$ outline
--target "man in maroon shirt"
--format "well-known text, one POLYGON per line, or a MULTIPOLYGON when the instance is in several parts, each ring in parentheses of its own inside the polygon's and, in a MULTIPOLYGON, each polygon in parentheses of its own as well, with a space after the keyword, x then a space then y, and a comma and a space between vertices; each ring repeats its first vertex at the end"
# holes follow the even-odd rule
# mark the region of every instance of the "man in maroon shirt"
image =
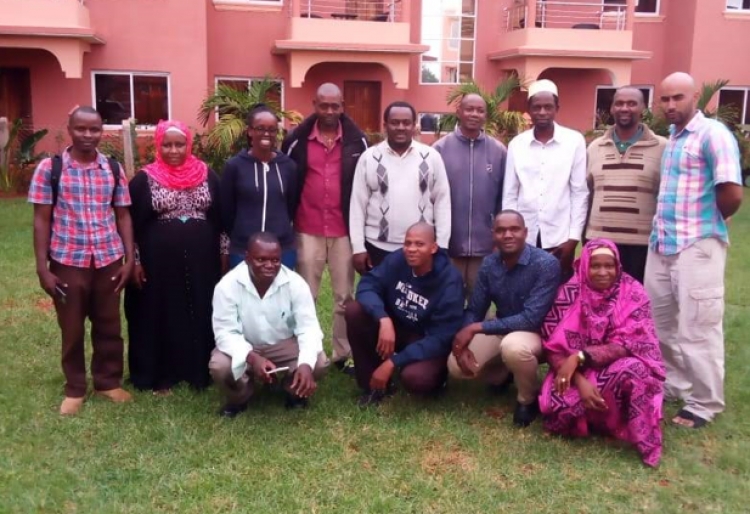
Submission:
POLYGON ((359 157, 367 147, 365 135, 343 111, 342 91, 335 84, 325 83, 320 86, 313 101, 314 113, 303 121, 283 142, 282 151, 289 155, 297 164, 300 188, 298 195, 299 205, 294 223, 297 239, 298 262, 296 271, 305 279, 316 299, 324 269, 328 264, 335 302, 332 337, 333 361, 338 368, 348 374, 354 374, 350 361, 351 351, 347 337, 344 316, 344 303, 353 297, 354 271, 352 265, 352 250, 348 232, 349 206, 355 167, 359 157))

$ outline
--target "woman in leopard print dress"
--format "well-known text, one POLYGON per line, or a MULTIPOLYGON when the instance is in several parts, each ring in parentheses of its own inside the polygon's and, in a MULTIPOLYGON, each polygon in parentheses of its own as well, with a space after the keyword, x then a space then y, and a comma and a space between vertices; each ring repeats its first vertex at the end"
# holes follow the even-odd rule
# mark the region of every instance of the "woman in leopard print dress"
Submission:
POLYGON ((221 277, 220 243, 222 234, 218 198, 219 179, 217 175, 191 153, 192 141, 190 132, 184 124, 174 121, 159 122, 155 137, 157 153, 156 161, 137 174, 130 183, 133 225, 138 252, 132 283, 125 292, 125 311, 128 323, 130 379, 137 389, 153 390, 155 394, 168 394, 173 386, 183 381, 198 390, 209 386, 208 362, 214 343, 211 321, 211 304, 214 287, 221 277))

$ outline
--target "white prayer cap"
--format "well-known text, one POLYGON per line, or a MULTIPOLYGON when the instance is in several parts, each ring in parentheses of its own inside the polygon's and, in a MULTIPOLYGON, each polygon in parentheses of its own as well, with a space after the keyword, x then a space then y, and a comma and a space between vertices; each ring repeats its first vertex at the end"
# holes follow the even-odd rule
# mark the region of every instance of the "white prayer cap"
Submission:
POLYGON ((555 83, 550 80, 544 79, 533 82, 529 87, 528 90, 528 98, 532 97, 539 93, 543 93, 546 92, 551 93, 556 96, 558 96, 558 89, 555 83))

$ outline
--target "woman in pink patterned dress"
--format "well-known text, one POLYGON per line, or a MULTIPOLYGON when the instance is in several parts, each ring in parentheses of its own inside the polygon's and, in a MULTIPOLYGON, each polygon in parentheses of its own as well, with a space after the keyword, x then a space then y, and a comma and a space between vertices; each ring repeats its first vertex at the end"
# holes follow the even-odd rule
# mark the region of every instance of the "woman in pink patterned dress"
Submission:
POLYGON ((557 299, 546 319, 542 331, 544 346, 550 369, 540 392, 540 405, 546 431, 566 436, 584 437, 592 433, 609 435, 633 444, 647 466, 657 466, 661 457, 662 437, 660 424, 665 372, 650 310, 649 300, 643 287, 634 279, 622 271, 616 246, 610 240, 598 239, 587 242, 575 266, 575 276, 559 289, 557 299))

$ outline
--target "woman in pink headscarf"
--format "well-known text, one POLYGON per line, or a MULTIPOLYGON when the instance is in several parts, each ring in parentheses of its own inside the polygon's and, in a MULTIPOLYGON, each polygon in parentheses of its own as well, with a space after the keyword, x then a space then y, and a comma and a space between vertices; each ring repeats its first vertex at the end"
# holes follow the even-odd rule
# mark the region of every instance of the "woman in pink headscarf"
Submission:
POLYGON ((643 287, 634 279, 622 271, 616 246, 608 239, 591 240, 584 246, 581 258, 574 264, 575 276, 560 288, 556 301, 546 319, 542 331, 544 349, 551 368, 540 392, 540 408, 544 418, 544 427, 550 432, 567 436, 584 437, 592 433, 600 433, 633 443, 646 465, 657 466, 661 457, 662 439, 660 424, 665 372, 650 310, 649 300, 643 287))
POLYGON ((173 386, 183 381, 198 390, 209 386, 208 363, 214 343, 211 321, 211 306, 213 290, 221 275, 220 241, 222 232, 218 202, 219 178, 204 162, 192 154, 192 136, 186 125, 177 121, 163 121, 158 124, 155 135, 156 159, 133 178, 129 186, 132 199, 131 212, 138 251, 132 283, 126 291, 125 308, 129 332, 129 364, 131 381, 137 389, 151 390, 160 395, 168 394, 173 386))

